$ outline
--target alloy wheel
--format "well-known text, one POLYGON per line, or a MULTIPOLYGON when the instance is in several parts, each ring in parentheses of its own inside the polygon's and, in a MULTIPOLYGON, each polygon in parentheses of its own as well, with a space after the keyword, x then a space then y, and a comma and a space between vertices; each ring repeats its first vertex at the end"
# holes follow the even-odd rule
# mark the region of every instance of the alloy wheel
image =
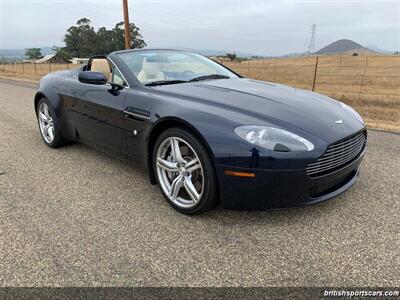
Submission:
POLYGON ((48 105, 46 103, 42 103, 39 105, 38 112, 38 117, 40 130, 43 138, 46 142, 46 143, 50 144, 53 142, 55 134, 53 120, 50 114, 48 105))
POLYGON ((167 195, 168 199, 181 208, 191 208, 198 204, 202 196, 205 185, 205 181, 203 169, 200 159, 194 149, 184 139, 177 137, 168 137, 162 142, 158 148, 156 157, 157 175, 163 192, 167 195))

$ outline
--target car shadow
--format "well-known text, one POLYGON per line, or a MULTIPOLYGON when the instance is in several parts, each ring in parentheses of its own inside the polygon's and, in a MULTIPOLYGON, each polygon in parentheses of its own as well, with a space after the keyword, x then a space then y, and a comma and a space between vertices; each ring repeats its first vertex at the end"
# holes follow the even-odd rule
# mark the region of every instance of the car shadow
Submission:
MULTIPOLYGON (((248 211, 244 210, 225 210, 218 206, 212 210, 199 215, 188 216, 175 211, 167 202, 163 197, 157 186, 151 185, 149 181, 146 171, 139 167, 131 164, 126 164, 126 160, 106 154, 97 150, 82 144, 76 143, 70 143, 68 146, 58 149, 61 153, 78 152, 92 161, 100 161, 105 164, 104 169, 115 168, 120 170, 124 169, 122 176, 127 173, 131 177, 135 177, 143 186, 145 191, 150 192, 154 203, 150 206, 143 206, 143 209, 150 209, 155 206, 163 206, 157 208, 161 218, 179 218, 184 222, 214 223, 220 226, 230 226, 242 224, 263 225, 279 225, 292 224, 303 219, 313 219, 315 220, 328 217, 334 211, 340 211, 347 202, 346 196, 342 195, 324 202, 312 205, 296 208, 273 210, 248 211)), ((134 194, 136 190, 132 187, 128 185, 123 187, 127 190, 127 194, 134 194)), ((139 197, 134 201, 147 201, 139 197)), ((344 194, 348 196, 354 187, 344 194)))

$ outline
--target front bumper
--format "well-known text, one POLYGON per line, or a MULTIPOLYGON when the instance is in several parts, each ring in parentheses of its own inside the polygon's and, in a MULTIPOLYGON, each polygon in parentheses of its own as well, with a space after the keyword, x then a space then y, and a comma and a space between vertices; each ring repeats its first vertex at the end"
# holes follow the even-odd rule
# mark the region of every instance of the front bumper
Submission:
POLYGON ((357 180, 359 172, 359 167, 365 154, 365 148, 360 156, 350 164, 330 174, 319 177, 311 178, 306 174, 306 170, 260 170, 237 168, 220 165, 216 167, 219 180, 221 206, 226 209, 241 210, 253 210, 276 209, 298 207, 318 203, 329 199, 335 197, 349 189, 357 180), (255 173, 255 177, 238 177, 225 175, 225 170, 240 172, 250 172, 255 173))

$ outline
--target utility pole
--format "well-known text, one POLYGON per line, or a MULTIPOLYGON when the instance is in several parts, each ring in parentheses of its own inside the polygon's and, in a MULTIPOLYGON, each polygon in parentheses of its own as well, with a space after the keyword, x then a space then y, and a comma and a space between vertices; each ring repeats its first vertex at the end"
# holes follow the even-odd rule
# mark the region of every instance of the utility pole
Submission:
POLYGON ((128 0, 123 0, 124 21, 125 33, 125 49, 130 49, 131 47, 131 39, 129 27, 129 23, 128 4, 128 0))

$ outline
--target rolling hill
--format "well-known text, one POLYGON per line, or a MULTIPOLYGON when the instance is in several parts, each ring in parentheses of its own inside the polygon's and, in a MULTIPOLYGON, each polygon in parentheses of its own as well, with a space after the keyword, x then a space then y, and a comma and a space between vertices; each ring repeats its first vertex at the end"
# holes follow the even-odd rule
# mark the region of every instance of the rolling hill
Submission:
MULTIPOLYGON (((26 58, 25 53, 26 49, 0 49, 0 58, 9 59, 21 59, 26 58)), ((43 56, 45 55, 52 54, 55 52, 50 48, 52 47, 41 47, 41 52, 43 56)))
POLYGON ((321 55, 328 54, 333 54, 350 52, 361 53, 377 53, 377 52, 363 46, 351 40, 347 39, 341 39, 339 40, 334 42, 322 48, 316 52, 314 53, 317 54, 321 55))

